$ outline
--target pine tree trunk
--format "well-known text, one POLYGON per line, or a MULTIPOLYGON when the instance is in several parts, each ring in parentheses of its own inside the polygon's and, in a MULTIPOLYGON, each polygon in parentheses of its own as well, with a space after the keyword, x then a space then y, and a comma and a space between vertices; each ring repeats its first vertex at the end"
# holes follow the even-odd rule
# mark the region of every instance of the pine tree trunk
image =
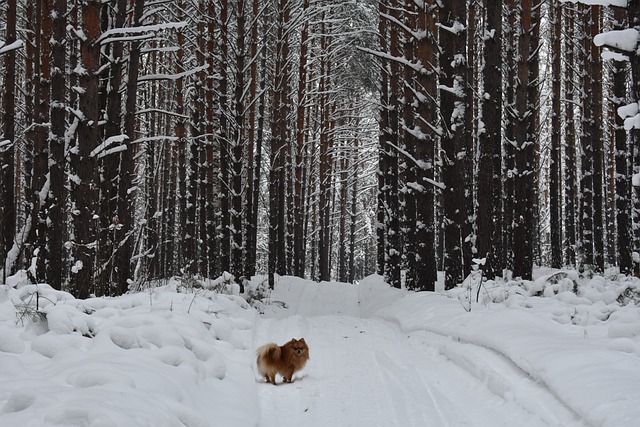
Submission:
POLYGON ((253 242, 253 237, 256 231, 256 225, 253 219, 253 205, 258 203, 254 198, 255 153, 256 143, 256 122, 257 96, 258 62, 257 58, 258 52, 258 27, 259 23, 257 17, 259 13, 259 0, 252 0, 252 16, 254 19, 251 26, 250 57, 252 61, 250 65, 250 79, 248 96, 249 108, 248 128, 247 165, 247 183, 245 216, 246 227, 244 247, 245 247, 245 268, 244 275, 250 278, 255 274, 255 250, 253 242))
POLYGON ((536 38, 533 34, 536 25, 535 12, 532 6, 532 0, 521 1, 520 32, 518 43, 518 78, 519 86, 516 92, 515 103, 516 117, 515 138, 516 148, 515 163, 517 172, 514 190, 514 227, 513 234, 514 265, 513 272, 514 276, 527 280, 531 279, 533 266, 535 222, 534 201, 536 194, 534 187, 536 170, 535 165, 535 100, 532 96, 532 86, 538 83, 532 77, 533 60, 536 54, 532 47, 536 42, 536 38))
POLYGON ((320 115, 321 119, 320 140, 320 163, 319 186, 319 229, 318 248, 319 258, 318 265, 320 281, 329 281, 331 277, 331 206, 332 193, 331 188, 333 179, 332 174, 333 157, 332 153, 333 145, 333 135, 330 135, 331 99, 329 94, 330 90, 331 60, 329 51, 330 39, 328 35, 328 25, 323 18, 321 42, 321 49, 324 53, 320 60, 320 88, 321 98, 320 115))
POLYGON ((602 123, 604 123, 602 98, 603 94, 603 84, 602 80, 603 70, 600 49, 593 41, 594 37, 600 33, 600 13, 601 7, 595 5, 590 7, 590 14, 588 39, 590 40, 590 61, 588 74, 591 81, 591 91, 589 95, 592 99, 591 133, 588 137, 592 140, 593 163, 593 223, 594 267, 598 273, 604 273, 604 257, 605 253, 604 244, 604 168, 604 136, 602 123))
MULTIPOLYGON (((387 241, 386 224, 386 187, 385 183, 389 161, 386 148, 389 131, 389 70, 387 62, 383 62, 381 77, 379 116, 378 161, 377 179, 378 183, 377 202, 377 222, 376 226, 377 246, 377 273, 381 276, 385 275, 387 241)), ((388 26, 388 20, 379 17, 380 50, 385 53, 388 48, 387 39, 389 31, 388 26)), ((387 13, 387 8, 386 1, 379 1, 379 15, 387 13)))
MULTIPOLYGON (((577 186, 576 135, 574 113, 575 74, 573 66, 566 66, 564 74, 564 96, 566 100, 566 106, 564 110, 565 126, 565 140, 564 147, 565 167, 562 181, 565 188, 564 211, 564 226, 565 230, 564 253, 564 262, 568 265, 576 265, 576 232, 577 186)), ((575 56, 574 30, 575 24, 575 12, 573 8, 563 7, 566 16, 564 28, 566 33, 565 44, 565 55, 567 64, 574 64, 575 56)))
MULTIPOLYGON (((245 80, 244 76, 245 60, 245 0, 236 0, 236 65, 235 88, 235 112, 234 137, 232 155, 233 179, 232 185, 233 189, 232 196, 232 229, 231 236, 233 244, 232 253, 232 272, 237 279, 244 275, 245 269, 243 263, 244 248, 243 243, 243 176, 243 168, 245 137, 244 111, 245 105, 244 97, 245 91, 245 80)), ((244 286, 240 280, 241 292, 244 292, 244 286)))
MULTIPOLYGON (((504 176, 502 204, 503 208, 503 231, 501 239, 502 245, 501 255, 496 262, 503 260, 501 270, 513 269, 513 259, 515 192, 515 180, 517 173, 515 159, 516 155, 515 142, 515 132, 517 120, 517 111, 515 107, 515 95, 516 89, 513 84, 505 87, 506 92, 505 96, 506 124, 504 130, 504 138, 505 142, 503 150, 505 154, 504 163, 504 176)), ((516 0, 507 0, 507 25, 502 29, 506 32, 504 37, 505 52, 504 57, 506 73, 505 80, 509 82, 515 82, 517 78, 518 65, 516 61, 518 37, 516 25, 517 10, 516 5, 516 0)))
POLYGON ((484 5, 486 16, 486 23, 485 34, 492 35, 485 40, 483 74, 485 97, 484 95, 481 106, 482 110, 481 114, 484 131, 480 131, 478 147, 479 157, 477 195, 478 204, 477 209, 477 244, 478 256, 486 259, 483 270, 485 276, 491 279, 501 272, 501 260, 503 256, 500 243, 502 224, 501 200, 502 196, 502 166, 501 162, 502 144, 502 1, 490 0, 484 0, 484 5))
MULTIPOLYGON (((621 273, 628 275, 633 274, 632 245, 632 230, 630 197, 631 193, 629 178, 631 171, 631 149, 624 126, 624 121, 616 112, 614 127, 615 157, 615 209, 618 263, 621 273)), ((626 70, 627 68, 624 62, 614 61, 612 71, 614 105, 621 107, 627 97, 627 84, 629 77, 626 70)), ((615 30, 620 30, 624 28, 625 15, 621 9, 614 9, 615 30)))
POLYGON ((221 0, 219 21, 220 25, 220 38, 218 46, 220 61, 218 65, 219 81, 219 127, 217 131, 218 137, 220 177, 219 188, 220 196, 220 216, 221 220, 220 227, 221 242, 220 249, 221 272, 230 272, 231 268, 230 201, 231 194, 229 188, 231 184, 229 180, 230 146, 227 133, 228 129, 228 97, 227 93, 228 87, 227 65, 229 60, 229 29, 227 25, 228 21, 228 0, 221 0))
POLYGON ((52 14, 50 1, 40 1, 39 10, 40 30, 37 37, 37 42, 39 46, 39 78, 36 87, 38 92, 37 99, 35 123, 36 129, 33 142, 33 166, 28 201, 30 205, 30 213, 31 223, 28 244, 32 249, 27 254, 26 264, 31 264, 31 257, 37 254, 36 267, 36 280, 41 281, 46 281, 46 276, 48 257, 46 242, 47 238, 46 213, 40 195, 47 181, 49 153, 50 117, 51 61, 52 14))
POLYGON ((93 289, 93 282, 95 247, 97 236, 95 215, 97 215, 97 198, 96 185, 98 181, 96 157, 90 154, 97 147, 99 138, 99 90, 100 44, 95 42, 101 33, 100 20, 101 2, 93 0, 82 3, 82 27, 86 38, 81 40, 80 47, 82 72, 78 77, 78 82, 83 91, 78 95, 79 107, 82 117, 78 124, 76 149, 71 151, 70 161, 71 175, 71 198, 73 206, 74 226, 72 285, 75 295, 81 299, 88 298, 93 289))
MULTIPOLYGON (((386 147, 385 147, 388 165, 385 183, 386 195, 386 207, 388 214, 386 218, 386 238, 387 242, 385 276, 386 282, 392 286, 399 289, 401 285, 401 263, 402 257, 400 219, 398 150, 401 141, 400 128, 400 119, 399 115, 401 111, 400 97, 395 94, 403 93, 400 84, 400 77, 401 69, 398 61, 392 60, 390 64, 389 91, 389 133, 386 147)), ((394 58, 400 58, 399 44, 400 40, 397 26, 392 24, 389 33, 389 54, 394 58)), ((391 0, 389 13, 396 22, 400 19, 398 7, 399 0, 391 0)))
MULTIPOLYGON (((266 43, 263 43, 261 50, 260 77, 260 95, 258 101, 258 115, 256 137, 255 160, 255 173, 250 177, 253 181, 253 198, 254 202, 251 211, 251 223, 249 229, 250 237, 247 250, 248 254, 247 261, 250 275, 255 274, 257 257, 257 229, 260 188, 262 161, 262 149, 264 136, 265 120, 266 93, 267 65, 267 52, 266 43)), ((267 18, 265 18, 262 32, 266 35, 268 24, 267 18)))
POLYGON ((51 163, 49 171, 50 175, 50 191, 47 203, 49 214, 48 220, 51 225, 48 230, 48 250, 47 281, 55 289, 62 290, 63 280, 63 269, 65 230, 65 208, 67 201, 66 159, 65 146, 66 116, 65 108, 66 104, 66 73, 61 70, 66 70, 66 51, 64 42, 66 38, 67 12, 67 0, 55 0, 53 7, 55 14, 52 30, 52 53, 51 108, 50 118, 51 122, 51 139, 50 143, 51 163))
POLYGON ((435 221, 435 195, 434 191, 435 151, 437 136, 432 125, 437 122, 437 113, 435 104, 437 97, 436 81, 437 51, 437 38, 436 20, 434 16, 434 1, 426 1, 418 11, 418 27, 420 31, 424 31, 425 38, 417 43, 415 55, 423 67, 417 78, 416 86, 422 90, 416 113, 416 127, 421 138, 416 144, 416 158, 420 161, 422 166, 416 169, 416 180, 419 189, 414 197, 417 208, 416 217, 416 289, 430 291, 434 291, 437 278, 435 243, 436 236, 435 221))
POLYGON ((466 178, 463 173, 465 169, 460 157, 464 150, 465 135, 469 130, 465 128, 465 114, 469 113, 468 108, 465 104, 466 70, 466 34, 464 30, 466 23, 466 0, 453 0, 440 9, 440 37, 441 55, 440 64, 441 74, 440 79, 441 113, 443 122, 442 149, 442 174, 445 187, 443 191, 445 289, 451 289, 464 280, 463 251, 463 228, 465 221, 465 210, 464 187, 466 178))
MULTIPOLYGON (((418 254, 418 241, 414 238, 413 233, 417 226, 417 217, 416 194, 420 189, 417 181, 419 165, 411 159, 407 159, 407 164, 404 174, 404 211, 402 232, 403 234, 405 267, 406 271, 405 278, 405 286, 409 289, 418 289, 418 272, 421 264, 418 254)), ((416 159, 417 143, 415 135, 416 124, 414 118, 416 114, 414 92, 416 88, 414 80, 414 70, 406 64, 403 71, 404 85, 404 101, 402 106, 403 140, 405 150, 412 158, 416 159)), ((405 58, 412 63, 416 62, 416 52, 417 42, 411 34, 405 32, 403 46, 405 58)), ((411 28, 416 28, 416 12, 412 1, 405 3, 403 14, 404 23, 411 28)))
MULTIPOLYGON (((206 111, 206 138, 205 155, 206 163, 204 180, 205 184, 204 197, 205 201, 206 243, 206 277, 216 277, 220 274, 219 267, 219 256, 218 245, 219 239, 216 232, 217 224, 215 183, 217 179, 214 173, 215 155, 215 146, 216 142, 214 122, 214 109, 209 107, 206 111)), ((207 29, 206 58, 208 67, 207 74, 216 72, 215 55, 215 33, 214 4, 213 0, 207 0, 207 14, 208 18, 207 29)), ((206 84, 206 105, 210 106, 215 104, 214 93, 214 83, 213 79, 208 78, 206 84)))
MULTIPOLYGON (((6 283, 6 277, 14 272, 7 269, 7 255, 13 244, 15 235, 16 221, 14 174, 15 138, 15 120, 16 50, 11 50, 4 54, 5 74, 2 100, 3 104, 3 135, 0 139, 0 162, 3 166, 0 170, 0 226, 1 240, 0 267, 3 272, 2 283, 6 283)), ((5 42, 8 46, 16 41, 16 23, 17 13, 15 0, 7 0, 6 29, 5 42)))
POLYGON ((579 47, 579 62, 582 74, 581 78, 582 86, 580 91, 581 95, 582 110, 580 143, 582 147, 580 188, 581 192, 580 220, 581 230, 580 248, 582 259, 581 266, 594 267, 594 178, 594 146, 592 138, 593 130, 594 98, 590 95, 593 91, 592 80, 588 74, 589 70, 591 46, 592 42, 588 35, 590 16, 588 6, 579 5, 578 12, 582 26, 582 32, 580 36, 581 43, 579 47))
POLYGON ((272 289, 275 284, 275 274, 284 274, 286 261, 285 246, 285 221, 286 175, 285 168, 287 125, 287 83, 288 37, 287 31, 289 22, 290 12, 288 3, 284 0, 278 0, 277 15, 276 56, 275 60, 274 83, 272 106, 271 129, 270 189, 269 194, 270 203, 269 224, 269 284, 272 289))
POLYGON ((559 0, 555 0, 550 6, 552 33, 551 45, 552 57, 552 101, 551 134, 551 151, 549 184, 550 198, 549 204, 550 214, 551 244, 551 266, 559 269, 562 265, 562 220, 561 185, 563 185, 561 178, 561 115, 561 60, 562 9, 559 0))
POLYGON ((304 20, 300 38, 300 55, 298 73, 297 106, 296 115, 296 129, 294 191, 294 215, 293 250, 293 275, 300 277, 304 277, 304 253, 305 249, 304 228, 304 214, 303 209, 305 196, 304 191, 303 169, 306 127, 305 126, 305 117, 307 97, 307 63, 309 37, 308 22, 306 15, 309 5, 309 0, 303 0, 302 9, 301 13, 304 20))

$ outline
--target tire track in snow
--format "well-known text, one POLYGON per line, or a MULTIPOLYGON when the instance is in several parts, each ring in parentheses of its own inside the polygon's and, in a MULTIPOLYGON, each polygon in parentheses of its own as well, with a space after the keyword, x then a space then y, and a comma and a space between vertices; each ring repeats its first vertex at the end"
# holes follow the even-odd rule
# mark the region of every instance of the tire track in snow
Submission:
POLYGON ((429 331, 416 331, 409 335, 414 344, 424 347, 432 348, 453 363, 485 384, 491 392, 518 405, 524 410, 549 425, 554 425, 566 427, 585 427, 589 425, 544 383, 535 380, 525 371, 519 367, 505 355, 490 348, 462 340, 456 341, 450 337, 429 331))

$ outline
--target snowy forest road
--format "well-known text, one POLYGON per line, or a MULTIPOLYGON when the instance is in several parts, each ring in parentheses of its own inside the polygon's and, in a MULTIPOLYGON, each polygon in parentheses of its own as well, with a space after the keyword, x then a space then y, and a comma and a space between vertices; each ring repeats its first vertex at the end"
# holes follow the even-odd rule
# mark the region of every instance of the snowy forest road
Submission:
POLYGON ((281 344, 293 338, 304 337, 310 348, 310 359, 306 368, 295 376, 293 383, 273 385, 263 382, 257 384, 260 407, 260 427, 310 426, 368 426, 487 426, 585 426, 577 415, 563 405, 545 386, 535 382, 506 358, 486 348, 455 341, 450 338, 426 332, 405 334, 395 325, 382 319, 361 317, 357 286, 330 284, 300 284, 280 283, 273 295, 274 300, 281 302, 287 308, 258 319, 254 340, 255 347, 272 340, 281 344))

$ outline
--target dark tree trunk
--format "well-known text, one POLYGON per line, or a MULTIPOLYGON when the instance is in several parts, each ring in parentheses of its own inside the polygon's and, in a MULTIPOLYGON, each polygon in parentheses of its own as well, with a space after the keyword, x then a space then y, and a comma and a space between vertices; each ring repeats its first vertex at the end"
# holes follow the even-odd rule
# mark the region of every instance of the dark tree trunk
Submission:
MULTIPOLYGON (((117 254, 115 263, 118 272, 117 281, 117 293, 122 294, 128 290, 129 281, 134 278, 131 271, 131 263, 134 247, 134 204, 136 193, 132 190, 134 186, 135 163, 134 158, 136 152, 133 142, 136 138, 135 129, 136 124, 135 119, 137 100, 137 89, 139 73, 140 55, 140 42, 132 41, 129 51, 129 65, 126 91, 127 95, 125 104, 124 131, 128 138, 127 150, 122 153, 120 169, 119 203, 118 210, 122 228, 118 231, 117 240, 121 246, 117 254)), ((133 27, 140 26, 144 10, 144 0, 133 0, 133 27)))
MULTIPOLYGON (((614 114, 615 168, 615 208, 618 263, 621 273, 628 275, 633 273, 632 247, 632 228, 630 195, 631 195, 629 178, 631 171, 630 165, 631 159, 631 152, 626 132, 624 128, 624 121, 618 114, 614 114)), ((629 77, 626 70, 627 68, 624 62, 615 61, 612 69, 613 91, 614 105, 619 106, 625 105, 627 98, 627 84, 629 77)), ((614 29, 623 30, 625 22, 625 17, 622 9, 614 9, 614 29)))
MULTIPOLYGON (((563 245, 565 249, 564 260, 567 265, 576 265, 576 210, 578 205, 577 196, 577 170, 576 137, 574 113, 575 73, 573 66, 566 66, 564 77, 564 96, 566 100, 565 115, 565 142, 564 147, 565 167, 562 181, 565 188, 564 215, 565 240, 563 245)), ((567 35, 565 42, 565 55, 567 64, 574 64, 575 56, 574 28, 575 22, 575 9, 565 6, 565 31, 567 35)))
POLYGON ((82 27, 86 37, 80 43, 81 64, 84 71, 78 77, 78 84, 84 89, 78 96, 80 109, 82 116, 78 124, 76 149, 71 152, 70 163, 71 173, 74 178, 71 181, 71 197, 73 205, 74 227, 72 285, 75 295, 81 299, 88 298, 93 289, 93 282, 95 247, 97 237, 95 215, 97 215, 97 198, 96 185, 98 181, 96 157, 90 154, 97 147, 99 138, 99 78, 98 71, 100 67, 100 45, 96 42, 101 30, 100 21, 101 1, 88 1, 82 4, 82 27))
MULTIPOLYGON (((244 116, 245 102, 244 98, 245 90, 245 80, 244 76, 245 70, 245 0, 236 0, 236 65, 235 88, 235 112, 234 137, 232 155, 233 178, 231 184, 233 189, 232 196, 232 225, 231 236, 233 244, 232 255, 232 272, 237 279, 245 273, 243 261, 244 248, 243 243, 243 182, 242 178, 245 141, 245 133, 244 116)), ((244 292, 244 286, 240 280, 241 292, 244 292)))
POLYGON ((321 281, 329 281, 331 277, 331 207, 332 191, 333 141, 333 137, 330 133, 331 107, 330 83, 331 63, 329 48, 331 41, 326 27, 331 24, 326 24, 323 19, 322 27, 321 46, 322 55, 320 69, 320 88, 321 98, 320 115, 321 119, 320 140, 320 163, 319 186, 319 245, 318 249, 319 255, 319 277, 321 281))
POLYGON ((434 291, 437 278, 435 243, 436 236, 435 221, 435 193, 434 189, 435 151, 437 136, 433 126, 437 121, 437 111, 435 103, 437 98, 436 82, 437 78, 437 38, 436 20, 434 14, 434 1, 427 1, 418 11, 418 29, 424 32, 426 38, 417 43, 415 57, 424 66, 417 77, 417 88, 421 89, 421 96, 417 106, 416 115, 416 134, 421 135, 420 139, 416 144, 416 158, 422 162, 420 167, 416 169, 416 180, 418 187, 415 197, 415 203, 418 208, 416 214, 416 234, 415 239, 417 243, 416 252, 416 289, 430 291, 434 291))
POLYGON ((271 128, 270 190, 269 195, 270 202, 269 225, 269 284, 272 289, 275 284, 275 274, 284 274, 286 258, 285 245, 285 219, 286 215, 285 208, 286 188, 285 173, 287 105, 288 105, 286 89, 288 85, 287 65, 288 55, 288 28, 290 15, 289 4, 284 0, 279 0, 277 7, 277 23, 276 50, 272 107, 271 128))
POLYGON ((563 185, 561 178, 561 137, 562 133, 561 124, 561 63, 562 7, 559 1, 555 0, 550 6, 552 30, 551 48, 552 54, 552 95, 551 140, 550 179, 549 186, 550 202, 551 258, 551 267, 558 268, 562 267, 562 220, 561 185, 563 185))
POLYGON ((593 41, 594 37, 600 32, 600 13, 601 7, 593 5, 590 9, 588 41, 590 41, 590 60, 588 72, 592 89, 589 95, 592 99, 591 133, 588 137, 592 140, 593 164, 593 219, 594 269, 600 273, 604 273, 604 257, 605 253, 604 244, 604 168, 604 136, 602 123, 604 123, 602 98, 603 94, 603 84, 602 80, 603 70, 600 49, 593 41))
POLYGON ((535 62, 536 50, 536 38, 533 34, 538 21, 534 16, 537 12, 533 10, 532 0, 525 0, 521 2, 520 30, 518 45, 519 50, 518 59, 518 79, 519 85, 515 98, 516 121, 515 136, 516 149, 515 162, 517 171, 514 190, 514 223, 513 238, 514 262, 513 275, 530 281, 532 273, 534 250, 534 241, 536 222, 536 213, 534 209, 536 168, 535 163, 535 108, 536 98, 532 97, 532 87, 537 84, 532 74, 532 67, 537 66, 535 62))
MULTIPOLYGON (((401 68, 399 62, 392 60, 390 64, 389 87, 389 132, 385 149, 387 158, 388 167, 385 182, 387 215, 386 220, 386 238, 387 244, 385 258, 386 256, 385 277, 387 283, 396 288, 401 288, 401 261, 402 257, 400 219, 399 184, 398 149, 401 141, 399 115, 401 111, 400 97, 395 94, 403 93, 400 83, 401 68)), ((400 58, 399 46, 400 42, 398 25, 391 24, 389 40, 389 54, 394 58, 400 58)), ((395 21, 399 21, 400 17, 398 8, 399 0, 391 0, 389 13, 395 21)))
MULTIPOLYGON (((381 276, 385 276, 386 254, 387 241, 386 236, 386 187, 385 183, 389 162, 386 149, 389 132, 389 68, 386 61, 382 61, 381 72, 381 79, 379 117, 378 158, 378 169, 377 173, 378 177, 377 210, 377 226, 376 230, 377 242, 377 273, 381 276)), ((380 50, 385 53, 388 48, 387 43, 388 29, 387 20, 380 17, 379 22, 380 44, 380 50)), ((386 1, 379 1, 379 15, 387 13, 387 8, 386 1)))
POLYGON ((484 131, 480 132, 478 147, 479 153, 477 196, 478 203, 477 212, 477 244, 478 256, 486 259, 483 270, 486 277, 492 278, 500 273, 501 245, 500 241, 502 226, 501 202, 502 194, 502 166, 501 162, 502 144, 502 1, 490 0, 484 0, 486 19, 485 33, 492 36, 485 39, 484 58, 484 86, 485 96, 482 102, 482 120, 484 124, 484 131))
POLYGON ((294 217, 293 250, 293 274, 299 277, 304 277, 304 253, 305 249, 304 228, 304 213, 303 209, 305 196, 304 191, 304 179, 303 179, 305 139, 306 130, 305 123, 305 117, 307 97, 306 91, 307 87, 307 62, 309 37, 308 22, 306 15, 309 5, 309 0, 303 0, 302 13, 304 19, 300 42, 300 55, 298 73, 297 108, 296 113, 296 130, 294 192, 294 217))
MULTIPOLYGON (((1 166, 0 171, 0 231, 1 235, 0 244, 1 251, 0 256, 1 268, 3 272, 2 283, 6 283, 6 277, 14 272, 7 270, 7 253, 12 248, 15 236, 16 218, 14 184, 15 128, 15 116, 16 50, 11 50, 4 55, 5 70, 3 93, 3 135, 0 139, 0 162, 1 166)), ((7 0, 6 29, 5 42, 8 46, 16 41, 16 23, 17 13, 15 0, 7 0)))
POLYGON ((65 109, 66 103, 66 71, 66 53, 65 46, 67 18, 67 0, 55 0, 53 7, 56 14, 53 20, 52 37, 52 63, 53 69, 51 79, 51 139, 50 143, 51 163, 49 171, 50 175, 50 192, 47 204, 49 211, 49 221, 52 225, 48 230, 48 250, 47 281, 55 289, 62 290, 64 265, 65 216, 65 208, 67 200, 66 160, 65 145, 66 117, 65 109))
POLYGON ((441 25, 452 30, 440 29, 440 43, 441 51, 440 64, 441 74, 440 79, 441 113, 443 122, 442 149, 442 175, 445 188, 443 192, 445 289, 451 289, 464 280, 463 251, 463 238, 462 231, 465 221, 465 207, 464 194, 465 178, 463 173, 465 169, 460 157, 464 150, 465 134, 471 130, 465 129, 465 114, 469 113, 468 108, 465 104, 466 70, 466 34, 461 28, 466 27, 466 0, 453 0, 440 9, 440 21, 441 25))
POLYGON ((230 201, 231 194, 229 190, 230 183, 229 178, 230 150, 230 146, 228 138, 228 97, 227 93, 228 87, 227 65, 229 58, 228 50, 229 46, 228 9, 228 0, 222 0, 220 3, 220 14, 219 18, 220 26, 220 37, 218 46, 220 61, 218 66, 219 80, 219 129, 217 130, 219 151, 220 181, 219 185, 220 199, 220 215, 221 219, 220 228, 221 243, 220 246, 220 259, 222 272, 230 272, 231 268, 230 201))
POLYGON ((593 128, 594 112, 593 98, 590 94, 593 90, 591 78, 588 74, 589 70, 591 46, 593 42, 588 36, 590 15, 588 6, 580 5, 578 11, 583 28, 580 41, 578 65, 582 73, 581 77, 582 87, 580 91, 582 108, 581 126, 582 130, 580 137, 580 142, 582 147, 581 166, 582 170, 580 184, 581 190, 580 221, 581 231, 580 246, 582 259, 581 266, 594 267, 594 163, 595 159, 594 152, 593 128))

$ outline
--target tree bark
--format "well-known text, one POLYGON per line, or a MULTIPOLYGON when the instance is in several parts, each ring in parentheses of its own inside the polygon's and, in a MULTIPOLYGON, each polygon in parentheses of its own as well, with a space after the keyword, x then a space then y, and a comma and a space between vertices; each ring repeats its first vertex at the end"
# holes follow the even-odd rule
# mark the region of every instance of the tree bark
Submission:
POLYGON ((465 100, 466 78, 466 22, 466 0, 455 0, 440 8, 440 43, 441 51, 440 64, 441 74, 440 79, 441 113, 443 122, 442 149, 443 160, 442 173, 445 188, 443 192, 444 234, 444 254, 445 288, 450 289, 461 283, 464 278, 463 251, 463 238, 462 231, 465 221, 464 187, 466 178, 462 172, 466 170, 460 159, 464 151, 465 134, 470 130, 465 129, 465 114, 469 113, 465 100))
POLYGON ((78 76, 78 82, 83 91, 78 95, 80 111, 82 115, 78 123, 76 148, 71 152, 71 199, 73 204, 74 228, 72 282, 72 287, 76 296, 81 299, 87 298, 95 290, 93 286, 94 260, 97 235, 95 215, 97 215, 97 159, 91 153, 98 146, 99 132, 99 92, 100 44, 96 43, 101 31, 100 21, 101 1, 94 0, 83 3, 81 8, 82 16, 82 27, 86 37, 80 41, 81 69, 78 76))

